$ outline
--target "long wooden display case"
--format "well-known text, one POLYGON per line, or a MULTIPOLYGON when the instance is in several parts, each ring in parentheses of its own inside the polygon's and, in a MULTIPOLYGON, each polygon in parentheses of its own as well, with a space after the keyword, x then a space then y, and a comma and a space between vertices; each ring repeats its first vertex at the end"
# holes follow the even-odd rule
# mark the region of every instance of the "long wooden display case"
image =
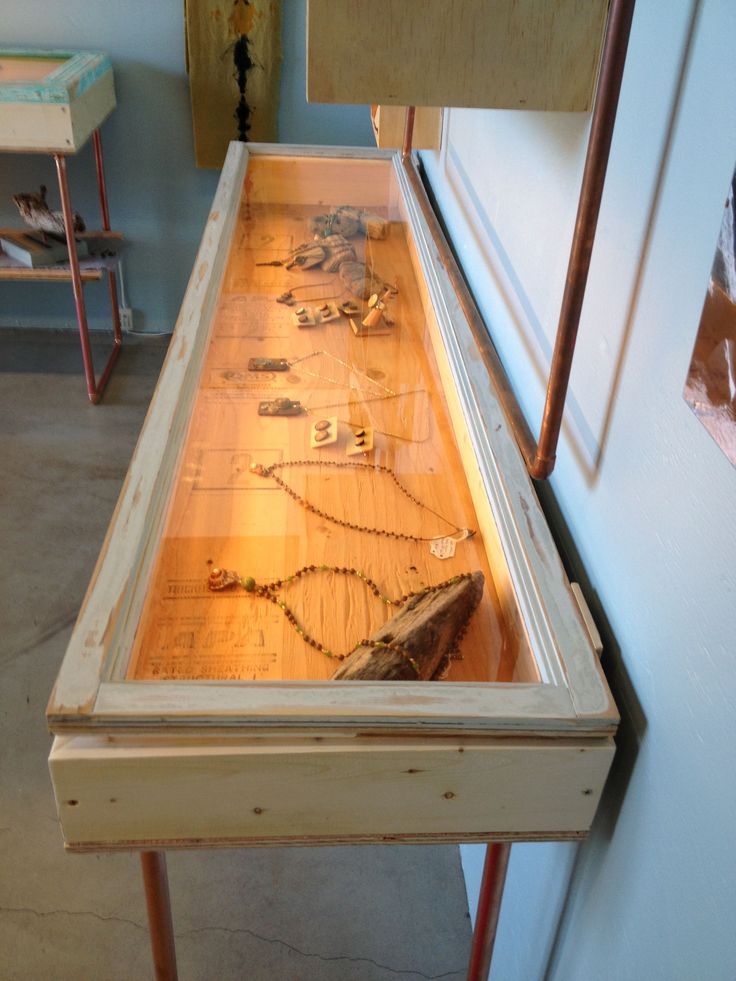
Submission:
POLYGON ((398 158, 385 152, 231 145, 164 369, 47 712, 55 738, 49 762, 66 844, 75 849, 368 841, 458 841, 579 837, 590 827, 613 754, 617 715, 584 619, 467 324, 462 317, 398 158), (479 570, 484 576, 483 596, 440 680, 334 681, 337 659, 379 628, 392 612, 366 585, 366 576, 393 600, 479 570), (311 269, 298 247, 330 244, 321 232, 341 229, 364 269, 366 302, 338 262, 342 243, 311 269), (210 590, 218 569, 237 570, 239 579, 232 590, 210 590), (273 415, 259 406, 289 399, 294 415, 273 415), (353 302, 352 316, 336 308, 353 302))

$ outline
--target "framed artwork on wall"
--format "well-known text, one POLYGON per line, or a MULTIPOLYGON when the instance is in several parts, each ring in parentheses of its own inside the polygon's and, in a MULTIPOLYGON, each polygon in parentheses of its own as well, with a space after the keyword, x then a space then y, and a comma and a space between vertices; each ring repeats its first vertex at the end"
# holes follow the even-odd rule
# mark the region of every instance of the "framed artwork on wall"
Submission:
POLYGON ((186 57, 190 82, 196 163, 198 167, 221 168, 231 139, 246 142, 274 142, 277 137, 277 118, 281 54, 281 7, 272 0, 185 0, 186 57))
POLYGON ((736 188, 736 169, 728 190, 710 277, 684 391, 685 400, 723 451, 731 463, 736 466, 736 224, 734 216, 734 200, 736 188))

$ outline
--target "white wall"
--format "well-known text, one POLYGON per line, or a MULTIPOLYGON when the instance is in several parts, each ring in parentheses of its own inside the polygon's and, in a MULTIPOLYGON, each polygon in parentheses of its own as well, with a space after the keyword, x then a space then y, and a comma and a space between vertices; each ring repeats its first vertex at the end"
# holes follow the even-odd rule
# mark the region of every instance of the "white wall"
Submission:
MULTIPOLYGON (((105 51, 113 61, 118 107, 102 129, 112 225, 126 234, 125 266, 130 305, 134 308, 137 330, 170 331, 175 321, 217 182, 218 172, 195 169, 189 91, 184 58, 184 20, 182 0, 120 0, 106 3, 80 0, 3 0, 0 17, 0 46, 105 51)), ((305 94, 305 0, 284 0, 282 7, 282 36, 283 54, 278 134, 281 142, 373 144, 367 107, 307 105, 305 94)), ((75 326, 72 292, 56 285, 0 283, 0 326, 75 326)), ((19 223, 10 196, 48 184, 50 200, 59 203, 52 160, 45 156, 0 154, 0 226, 19 223)), ((90 227, 96 227, 98 211, 93 159, 90 144, 68 164, 74 208, 82 213, 90 227)), ((85 290, 93 327, 108 325, 106 289, 95 285, 85 290)))
MULTIPOLYGON (((603 660, 623 716, 616 762, 591 837, 584 845, 514 845, 492 976, 497 981, 729 981, 736 979, 736 752, 736 473, 681 398, 728 187, 736 158, 736 86, 733 66, 736 10, 733 0, 637 0, 630 50, 572 382, 572 400, 551 488, 539 492, 576 576, 581 574, 608 646, 603 660)), ((562 292, 589 118, 458 110, 451 112, 444 151, 424 154, 424 162, 464 268, 527 414, 537 430, 543 398, 541 377, 547 366, 562 292)), ((483 851, 464 850, 469 884, 476 882, 483 851)))

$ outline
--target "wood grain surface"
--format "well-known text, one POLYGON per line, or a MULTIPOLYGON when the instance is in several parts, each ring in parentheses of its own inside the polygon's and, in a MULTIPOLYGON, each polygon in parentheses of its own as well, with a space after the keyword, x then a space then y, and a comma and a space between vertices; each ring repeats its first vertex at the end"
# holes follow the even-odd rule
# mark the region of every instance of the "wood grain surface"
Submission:
POLYGON ((476 107, 565 111, 585 111, 590 109, 608 4, 606 0, 432 0, 408 3, 404 0, 309 0, 307 90, 309 101, 397 105, 476 107))

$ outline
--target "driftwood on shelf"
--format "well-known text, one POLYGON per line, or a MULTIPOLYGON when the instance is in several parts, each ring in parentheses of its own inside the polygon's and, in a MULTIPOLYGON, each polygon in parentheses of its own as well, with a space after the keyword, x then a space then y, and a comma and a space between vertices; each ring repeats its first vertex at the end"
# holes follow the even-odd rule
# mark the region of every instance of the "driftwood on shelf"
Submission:
POLYGON ((349 655, 333 675, 331 680, 430 680, 442 673, 482 596, 484 581, 483 573, 477 570, 468 578, 464 578, 440 590, 414 597, 405 604, 396 615, 370 637, 369 641, 396 645, 401 651, 396 651, 389 648, 360 645, 349 655))

